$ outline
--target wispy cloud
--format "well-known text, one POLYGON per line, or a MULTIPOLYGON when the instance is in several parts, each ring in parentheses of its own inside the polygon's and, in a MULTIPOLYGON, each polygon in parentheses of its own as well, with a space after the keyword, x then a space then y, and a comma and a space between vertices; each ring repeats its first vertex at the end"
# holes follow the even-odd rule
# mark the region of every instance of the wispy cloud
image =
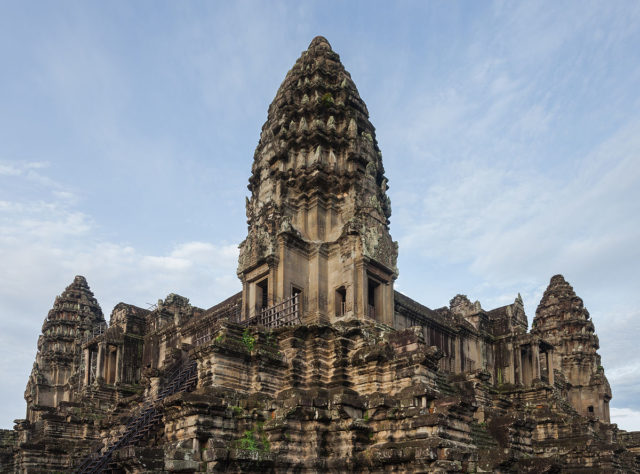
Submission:
POLYGON ((638 426, 640 426, 640 410, 637 410, 629 408, 618 408, 612 407, 610 410, 611 422, 617 424, 619 428, 624 430, 631 431, 637 431, 638 426))
POLYGON ((551 275, 563 272, 590 309, 600 336, 604 364, 613 387, 613 406, 637 410, 638 358, 629 355, 635 351, 620 341, 620 334, 638 333, 637 324, 623 316, 639 306, 637 263, 640 259, 640 222, 632 217, 640 214, 640 117, 637 113, 640 97, 631 83, 640 77, 640 68, 623 57, 638 34, 639 8, 588 4, 579 13, 561 4, 494 2, 496 29, 478 24, 454 68, 444 78, 426 69, 405 80, 407 95, 395 95, 397 111, 388 111, 389 123, 383 122, 387 161, 393 202, 392 233, 400 241, 400 290, 423 296, 425 305, 443 305, 457 292, 467 293, 488 308, 508 303, 521 292, 530 321, 551 275))
MULTIPOLYGON (((107 318, 111 309, 119 300, 145 307, 172 292, 176 292, 190 298, 192 303, 204 307, 210 307, 239 290, 240 286, 235 273, 237 261, 237 245, 193 241, 178 243, 165 253, 150 254, 125 243, 108 241, 91 217, 80 211, 63 196, 52 194, 51 200, 0 200, 0 258, 6 271, 0 272, 0 343, 6 356, 0 357, 0 371, 8 385, 4 395, 6 401, 0 411, 0 425, 9 427, 12 419, 22 416, 24 407, 21 401, 23 388, 32 363, 40 326, 55 298, 79 273, 85 275, 107 318)), ((29 181, 33 178, 28 170, 37 169, 42 173, 42 167, 34 165, 5 165, 1 168, 0 183, 5 179, 29 181)), ((56 190, 59 186, 53 179, 39 180, 56 190)), ((39 178, 48 178, 45 173, 39 178)))

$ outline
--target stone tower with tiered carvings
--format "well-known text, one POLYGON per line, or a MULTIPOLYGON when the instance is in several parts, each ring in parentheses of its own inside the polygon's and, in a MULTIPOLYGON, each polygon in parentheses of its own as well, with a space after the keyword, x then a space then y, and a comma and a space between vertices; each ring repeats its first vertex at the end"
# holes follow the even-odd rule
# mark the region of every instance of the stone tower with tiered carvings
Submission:
POLYGON ((240 246, 238 274, 243 283, 244 319, 251 318, 263 310, 299 294, 302 299, 302 322, 333 322, 346 318, 369 318, 392 325, 393 319, 393 283, 396 278, 397 245, 389 234, 390 201, 386 194, 387 186, 381 155, 365 103, 361 99, 354 83, 326 39, 317 36, 288 73, 270 106, 255 154, 249 185, 251 197, 247 202, 248 236, 240 246))
POLYGON ((432 309, 395 290, 397 246, 389 234, 390 207, 381 156, 365 105, 339 58, 324 38, 316 37, 290 70, 270 107, 253 160, 247 204, 248 236, 240 245, 238 272, 243 290, 205 310, 191 305, 186 297, 172 294, 147 309, 119 302, 112 310, 108 328, 84 277, 77 277, 56 301, 43 326, 34 367, 26 388, 27 414, 12 430, 0 430, 0 472, 253 472, 440 472, 593 472, 640 472, 640 432, 626 433, 609 422, 610 389, 601 364, 593 323, 581 300, 561 275, 554 276, 538 307, 531 332, 520 295, 510 304, 489 310, 459 293, 447 307, 432 309))
POLYGON ((553 365, 560 370, 558 381, 572 406, 583 416, 598 418, 607 422, 610 421, 609 402, 613 396, 598 353, 599 343, 593 323, 582 299, 576 295, 575 291, 562 275, 555 275, 551 280, 536 311, 536 315, 533 321, 534 331, 555 347, 553 365))
POLYGON ((73 282, 57 297, 42 326, 42 333, 38 340, 38 350, 31 374, 25 392, 25 398, 27 402, 27 418, 31 423, 40 419, 41 411, 52 407, 56 407, 62 402, 68 402, 73 400, 81 382, 78 377, 81 373, 82 357, 81 342, 85 335, 98 325, 105 322, 102 312, 84 277, 76 276, 73 282))

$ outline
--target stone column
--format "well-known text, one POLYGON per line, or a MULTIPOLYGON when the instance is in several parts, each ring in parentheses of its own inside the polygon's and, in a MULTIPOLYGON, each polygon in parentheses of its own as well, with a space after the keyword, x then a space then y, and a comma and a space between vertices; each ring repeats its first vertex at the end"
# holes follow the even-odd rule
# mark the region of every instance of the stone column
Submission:
POLYGON ((531 343, 532 357, 532 380, 541 379, 540 364, 540 360, 539 343, 531 343))
POLYGON ((116 353, 115 372, 114 383, 120 383, 122 378, 122 374, 123 370, 122 365, 122 360, 121 353, 123 348, 124 347, 120 345, 116 346, 116 353))
POLYGON ((103 364, 104 366, 105 348, 105 342, 98 342, 98 349, 96 369, 96 379, 100 378, 104 378, 104 369, 103 364))
POLYGON ((366 271, 362 259, 354 264, 354 289, 353 293, 354 297, 354 315, 359 319, 366 319, 367 309, 367 300, 366 296, 367 286, 366 271))
POLYGON ((114 347, 110 346, 106 346, 105 357, 104 372, 103 376, 106 382, 112 384, 113 382, 111 379, 111 373, 113 361, 112 360, 112 348, 114 347))
POLYGON ((393 287, 390 282, 386 281, 381 284, 382 286, 382 303, 381 305, 382 317, 380 321, 383 323, 393 327, 394 321, 394 312, 393 291, 393 287))
POLYGON ((461 338, 457 337, 452 337, 453 354, 454 362, 452 369, 453 373, 461 373, 463 368, 462 356, 461 343, 461 338))
POLYGON ((84 349, 84 359, 85 363, 84 370, 83 385, 86 386, 89 384, 90 369, 91 361, 91 352, 89 348, 88 347, 84 349))
POLYGON ((515 344, 511 344, 509 349, 512 355, 513 364, 512 362, 513 369, 512 374, 513 374, 512 379, 510 382, 514 384, 522 383, 522 365, 520 348, 515 344))
MULTIPOLYGON (((275 301, 281 301, 290 296, 291 277, 287 274, 289 273, 286 265, 288 254, 288 250, 285 246, 285 242, 283 237, 279 235, 277 243, 278 247, 277 253, 278 263, 273 277, 275 301)), ((306 287, 304 291, 309 291, 306 287)))

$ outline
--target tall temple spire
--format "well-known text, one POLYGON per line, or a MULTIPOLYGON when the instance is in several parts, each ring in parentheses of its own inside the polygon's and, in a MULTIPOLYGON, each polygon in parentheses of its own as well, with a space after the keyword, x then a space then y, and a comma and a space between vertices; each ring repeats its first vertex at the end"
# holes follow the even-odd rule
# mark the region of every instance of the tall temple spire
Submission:
POLYGON ((368 317, 391 323, 392 314, 393 282, 397 276, 397 245, 389 235, 390 202, 386 194, 387 184, 373 125, 369 121, 367 108, 350 76, 325 38, 317 36, 286 76, 270 106, 255 153, 249 185, 251 197, 247 202, 248 237, 241 245, 238 272, 245 290, 245 315, 250 316, 262 307, 277 303, 291 296, 293 292, 303 292, 308 321, 328 321, 341 316, 368 317))

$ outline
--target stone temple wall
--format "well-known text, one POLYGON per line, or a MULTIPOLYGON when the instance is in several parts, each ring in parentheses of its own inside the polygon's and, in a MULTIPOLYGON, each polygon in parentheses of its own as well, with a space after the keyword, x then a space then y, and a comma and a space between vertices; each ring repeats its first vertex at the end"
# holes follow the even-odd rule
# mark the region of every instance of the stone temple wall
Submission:
POLYGON ((551 278, 529 330, 521 296, 511 304, 490 310, 460 294, 452 298, 448 307, 431 309, 393 289, 398 249, 389 232, 390 205, 382 159, 366 107, 351 78, 326 39, 317 36, 288 73, 270 107, 253 160, 247 204, 248 235, 240 245, 238 274, 243 290, 208 309, 193 307, 185 297, 172 293, 149 310, 119 302, 107 323, 85 278, 78 275, 56 300, 42 327, 36 359, 25 390, 26 418, 17 420, 13 430, 0 430, 0 472, 38 473, 51 472, 439 472, 640 472, 640 433, 620 431, 609 419, 610 388, 600 359, 594 325, 583 302, 560 274, 551 278))
MULTIPOLYGON (((637 433, 625 433, 598 416, 583 416, 567 396, 573 386, 558 368, 556 381, 530 376, 529 383, 500 381, 498 367, 533 343, 541 347, 539 336, 513 329, 513 334, 493 333, 491 328, 517 323, 518 300, 507 310, 488 312, 458 296, 451 307, 433 311, 396 292, 396 321, 414 320, 410 326, 394 328, 368 320, 353 319, 333 324, 298 325, 273 328, 242 325, 239 294, 206 311, 191 306, 186 298, 171 295, 151 311, 119 304, 112 315, 110 328, 81 342, 85 355, 89 348, 103 343, 116 346, 117 374, 129 365, 138 380, 91 378, 77 374, 76 379, 85 381, 73 392, 73 400, 49 408, 39 407, 37 420, 19 420, 14 431, 4 431, 0 440, 0 460, 3 472, 45 472, 75 469, 92 452, 97 460, 127 435, 127 424, 153 406, 155 422, 137 427, 136 439, 112 450, 105 465, 85 472, 99 472, 103 468, 118 472, 388 472, 640 472, 637 433), (189 363, 195 363, 191 385, 162 396, 189 363), (438 345, 446 340, 437 329, 447 330, 453 354, 444 369, 445 352, 438 345), (462 357, 459 347, 470 339, 481 342, 482 349, 462 357), (125 363, 126 346, 140 343, 139 358, 125 363), (500 314, 512 322, 490 321, 500 314), (135 342, 125 342, 130 332, 135 342)), ((554 289, 560 278, 554 277, 549 288, 554 289)))

